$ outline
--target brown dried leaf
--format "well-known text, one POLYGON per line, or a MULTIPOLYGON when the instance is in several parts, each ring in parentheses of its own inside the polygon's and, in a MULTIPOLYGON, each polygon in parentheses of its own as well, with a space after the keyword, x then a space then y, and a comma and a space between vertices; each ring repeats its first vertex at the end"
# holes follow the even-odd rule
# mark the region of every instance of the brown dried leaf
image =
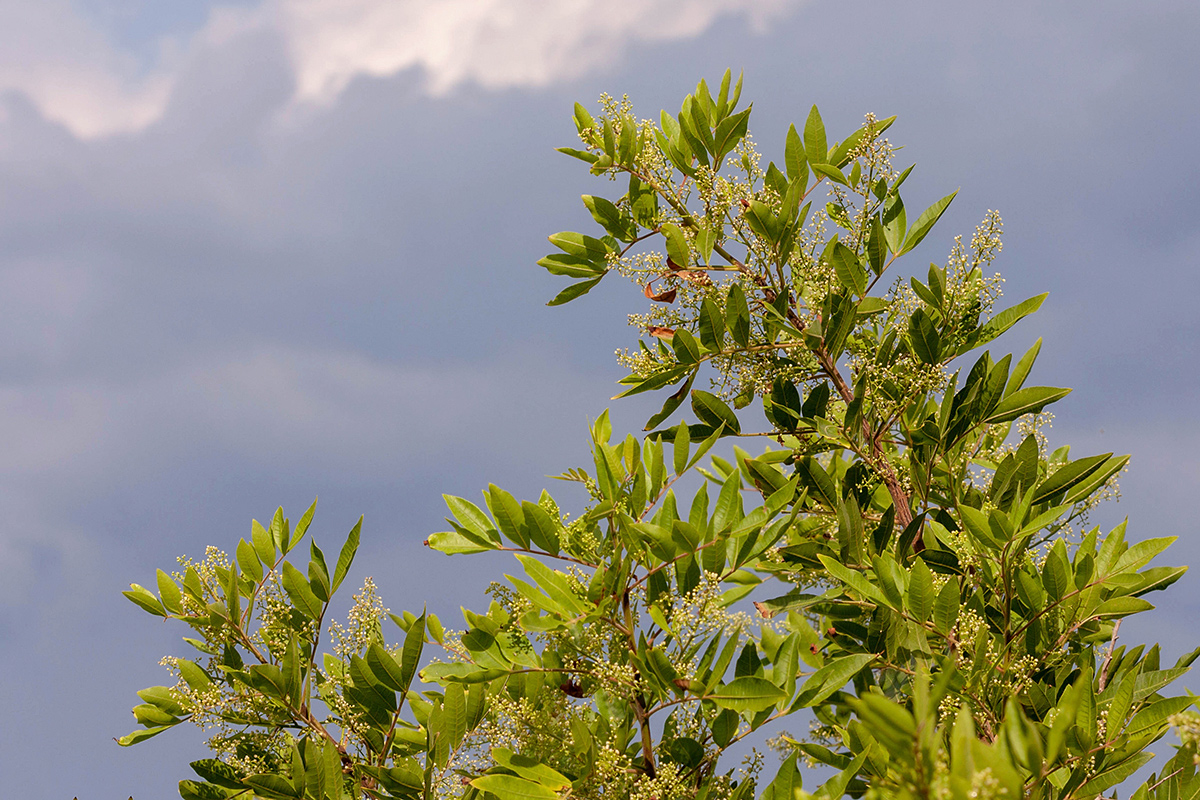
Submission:
POLYGON ((653 280, 645 285, 644 290, 645 297, 652 301, 667 303, 672 303, 676 298, 677 290, 673 288, 655 294, 652 290, 653 280))
POLYGON ((676 331, 672 328, 656 326, 648 326, 647 331, 650 336, 666 339, 671 339, 676 331))

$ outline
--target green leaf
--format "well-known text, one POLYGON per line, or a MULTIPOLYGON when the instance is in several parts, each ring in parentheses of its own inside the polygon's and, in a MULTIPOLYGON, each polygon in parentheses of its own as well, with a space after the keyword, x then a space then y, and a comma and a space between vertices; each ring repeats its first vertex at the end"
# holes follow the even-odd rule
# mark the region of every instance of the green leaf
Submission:
POLYGON ((874 654, 859 653, 841 657, 827 663, 808 678, 797 697, 795 707, 810 707, 820 704, 845 686, 848 682, 874 659, 874 654))
POLYGON ((1075 793, 1077 797, 1096 797, 1106 790, 1121 783, 1131 776, 1154 758, 1154 753, 1140 752, 1132 755, 1114 765, 1106 767, 1086 781, 1075 793))
POLYGON ((572 284, 567 287, 560 292, 551 300, 546 304, 549 306, 555 306, 564 304, 573 300, 589 292, 604 277, 602 276, 596 278, 572 284))
POLYGON ((728 117, 719 123, 714 133, 715 161, 718 163, 736 147, 738 143, 747 134, 748 119, 752 109, 748 108, 743 111, 728 117))
POLYGON ((197 775, 207 782, 222 787, 237 790, 244 789, 237 771, 229 765, 217 759, 205 759, 191 762, 190 766, 197 775))
POLYGON ((139 724, 150 726, 171 726, 177 724, 181 721, 178 717, 163 710, 154 704, 146 703, 134 706, 132 710, 139 724))
POLYGON ((836 167, 828 163, 812 163, 811 168, 815 174, 828 178, 838 184, 845 186, 848 182, 844 174, 836 167))
POLYGON ((778 243, 781 232, 779 219, 770 211, 770 206, 760 200, 750 200, 750 204, 745 211, 745 221, 750 224, 750 229, 763 239, 773 243, 778 243))
POLYGON ((314 540, 310 540, 310 561, 308 567, 309 582, 315 593, 322 602, 327 602, 332 593, 332 589, 328 573, 328 569, 324 555, 314 540))
POLYGON ((426 541, 427 546, 434 550, 449 555, 481 553, 497 549, 498 545, 479 538, 465 531, 450 531, 431 534, 426 541))
POLYGON ((681 475, 686 471, 690 447, 690 433, 688 425, 682 420, 676 430, 673 443, 673 466, 676 475, 681 475))
POLYGON ((697 464, 708 452, 715 444, 719 438, 726 434, 724 425, 720 425, 705 439, 700 443, 692 454, 684 470, 689 470, 697 464))
POLYGON ((485 497, 487 504, 498 527, 503 536, 523 548, 528 548, 530 543, 526 533, 524 515, 519 502, 508 492, 493 484, 489 484, 485 497))
POLYGON ((1121 618, 1145 611, 1154 609, 1154 605, 1140 598, 1125 596, 1111 598, 1103 602, 1092 612, 1092 616, 1104 619, 1121 618))
POLYGON ((705 298, 702 302, 698 318, 698 325, 701 343, 708 351, 718 351, 722 349, 725 329, 725 322, 724 317, 720 310, 711 299, 705 298))
POLYGON ((550 788, 514 775, 496 774, 487 774, 470 781, 470 785, 477 789, 494 795, 500 800, 556 800, 557 794, 550 788))
MULTIPOLYGON (((881 553, 872 559, 872 567, 877 583, 887 599, 890 607, 898 611, 902 611, 905 605, 905 599, 906 577, 895 560, 888 553, 881 553)), ((854 503, 853 496, 849 495, 847 501, 854 503)))
POLYGON ((952 578, 946 584, 939 593, 934 605, 933 614, 933 619, 936 630, 947 635, 955 626, 960 609, 960 602, 958 582, 952 578))
POLYGON ((577 102, 574 105, 573 117, 577 128, 577 132, 581 134, 588 129, 593 129, 595 125, 594 119, 584 106, 577 102))
MULTIPOLYGON (((160 569, 157 572, 157 584, 161 601, 166 610, 174 614, 179 614, 183 613, 182 598, 182 593, 177 585, 170 575, 160 569)), ((253 561, 257 566, 257 559, 253 561)), ((242 544, 246 544, 243 539, 242 544)))
POLYGON ((1069 568, 1063 539, 1058 539, 1048 555, 1042 571, 1042 583, 1052 600, 1061 600, 1071 586, 1070 568, 1069 568))
POLYGON ((133 602, 141 607, 148 612, 157 616, 166 617, 167 613, 159 599, 152 592, 137 584, 132 584, 130 589, 121 593, 133 602))
POLYGON ((1126 728, 1126 733, 1131 736, 1158 728, 1165 723, 1169 717, 1188 709, 1197 700, 1195 696, 1166 698, 1149 704, 1137 712, 1129 722, 1126 728))
POLYGON ((838 800, 845 795, 847 787, 863 767, 869 757, 869 751, 863 751, 844 769, 820 786, 814 796, 818 800, 838 800))
POLYGON ((904 241, 906 217, 905 209, 902 200, 897 194, 885 204, 882 220, 885 241, 890 252, 899 256, 904 241))
POLYGON ((284 562, 282 572, 282 583, 285 590, 295 607, 311 619, 316 619, 320 617, 323 605, 312 590, 306 577, 295 567, 289 562, 284 562))
POLYGON ((825 128, 819 112, 816 105, 813 105, 804 127, 804 149, 808 162, 813 166, 826 163, 828 158, 828 152, 825 128))
POLYGON ((809 456, 797 462, 797 472, 801 474, 801 479, 804 484, 813 490, 818 499, 832 511, 836 511, 839 505, 837 494, 832 480, 817 460, 809 456))
POLYGON ((892 603, 879 588, 868 581, 863 575, 824 555, 817 555, 819 559, 829 573, 854 590, 865 599, 887 607, 893 607, 892 603))
POLYGON ((270 774, 260 774, 247 777, 242 781, 253 789, 256 795, 267 800, 289 800, 301 798, 302 794, 288 781, 280 775, 270 774))
POLYGON ((182 780, 177 784, 180 797, 184 800, 226 800, 231 796, 229 791, 221 787, 208 783, 204 783, 191 780, 182 780))
POLYGON ((957 194, 957 190, 936 202, 924 211, 909 230, 899 255, 909 252, 913 249, 923 240, 934 225, 940 218, 957 194))
POLYGON ((289 543, 289 536, 287 530, 287 521, 284 516, 282 507, 277 507, 268 531, 273 543, 280 552, 285 554, 290 550, 289 543))
POLYGON ((599 158, 596 154, 588 151, 575 148, 563 147, 556 147, 555 151, 565 154, 583 161, 589 164, 595 164, 599 158))
POLYGON ((427 615, 424 613, 409 626, 401 653, 400 665, 401 669, 400 679, 401 685, 401 691, 407 691, 418 668, 424 644, 427 615))
POLYGON ((883 226, 879 216, 874 216, 871 221, 871 225, 866 243, 866 253, 869 266, 876 275, 881 275, 885 266, 888 249, 883 226))
POLYGON ((360 517, 350 532, 340 552, 335 568, 331 584, 332 591, 336 591, 344 579, 354 559, 358 547, 363 517, 360 517))
POLYGON ((625 215, 610 201, 602 197, 583 195, 582 199, 595 221, 602 225, 609 234, 622 241, 631 242, 637 237, 637 227, 633 220, 625 215))
POLYGON ((1004 396, 1011 394, 1022 387, 1040 351, 1042 340, 1040 337, 1019 361, 1009 378, 1004 390, 1004 396))
MULTIPOLYGON (((241 538, 235 552, 237 563, 242 572, 255 583, 261 582, 263 575, 262 565, 252 545, 241 538)), ((160 596, 162 591, 161 578, 160 580, 160 596)))
POLYGON ((694 364, 700 361, 700 350, 699 345, 689 331, 683 328, 675 329, 671 340, 672 348, 681 366, 694 364))
POLYGON ((726 326, 735 342, 743 347, 748 347, 750 336, 750 318, 748 304, 742 287, 734 283, 729 289, 726 301, 726 326))
POLYGON ((511 770, 521 777, 539 784, 554 791, 560 791, 570 787, 571 781, 560 772, 527 756, 518 753, 514 753, 505 748, 492 747, 491 753, 494 761, 504 767, 511 770))
POLYGON ((200 690, 208 687, 212 683, 211 679, 208 675, 199 665, 192 661, 180 658, 176 660, 176 666, 179 670, 181 676, 191 689, 200 690))
POLYGON ((701 390, 693 390, 691 394, 692 400, 692 408, 698 419, 711 427, 716 428, 724 424, 728 430, 734 434, 740 434, 740 424, 735 412, 717 396, 701 390))
POLYGON ((1107 709, 1107 739, 1113 740, 1123 727, 1133 704, 1135 690, 1139 676, 1139 668, 1134 668, 1126 673, 1118 685, 1111 701, 1107 709))
POLYGON ((465 692, 463 684, 455 683, 445 686, 442 722, 445 734, 449 737, 449 743, 452 749, 456 749, 460 746, 467 731, 467 721, 465 692))
POLYGON ((794 125, 790 125, 785 141, 785 165, 789 181, 801 181, 806 184, 808 175, 807 170, 807 158, 802 141, 794 125))
POLYGON ((576 595, 571 586, 566 575, 561 572, 551 569, 537 559, 519 553, 515 556, 522 564, 527 574, 557 603, 577 615, 583 615, 588 612, 588 608, 584 601, 576 595))
POLYGON ((851 291, 856 295, 862 295, 866 289, 867 283, 867 274, 854 251, 838 241, 834 246, 831 258, 837 278, 841 285, 851 291))
MULTIPOLYGON (((1157 670, 1136 674, 1136 680, 1133 686, 1131 701, 1141 701, 1154 694, 1160 689, 1188 672, 1190 667, 1184 666, 1169 669, 1157 670)), ((1130 670, 1129 674, 1134 675, 1137 670, 1130 670)))
POLYGON ((295 547, 303 537, 310 526, 315 513, 317 502, 316 498, 302 516, 292 532, 288 548, 289 550, 295 547))
POLYGON ((619 399, 658 389, 674 383, 690 372, 693 377, 697 367, 683 364, 660 371, 637 383, 630 388, 616 395, 612 399, 619 399))
POLYGON ((932 610, 934 599, 933 590, 932 573, 921 558, 916 558, 913 563, 910 574, 906 603, 910 613, 917 622, 924 623, 928 618, 932 610))
POLYGON ((1113 454, 1109 453, 1076 460, 1063 465, 1044 481, 1038 485, 1031 500, 1032 504, 1036 505, 1065 490, 1077 484, 1102 466, 1113 454))
POLYGON ((686 380, 681 387, 670 395, 664 403, 661 410, 655 414, 647 421, 644 430, 651 430, 655 428, 668 418, 677 410, 689 393, 695 378, 699 370, 699 366, 690 371, 686 380))
POLYGON ((760 796, 759 800, 795 800, 802 788, 802 777, 796 763, 798 754, 794 752, 785 759, 777 772, 775 777, 760 796))
POLYGON ((936 364, 940 362, 941 354, 941 344, 940 335, 932 320, 923 308, 918 308, 911 316, 909 322, 909 336, 914 352, 926 364, 936 364))
POLYGON ((607 264, 578 256, 565 253, 552 253, 535 262, 553 275, 576 278, 595 278, 604 274, 607 270, 607 264))
POLYGON ((986 548, 994 550, 1000 550, 1005 542, 998 539, 994 534, 989 523, 988 515, 974 508, 965 505, 959 507, 959 516, 967 531, 977 544, 982 545, 986 548))
POLYGON ((561 525, 550 517, 548 513, 539 505, 526 501, 522 501, 521 506, 527 529, 532 543, 546 552, 556 555, 560 550, 559 533, 561 525))
POLYGON ((1114 475, 1123 470, 1131 457, 1127 455, 1110 458, 1099 468, 1090 474, 1081 482, 1069 490, 1063 500, 1064 504, 1073 504, 1085 499, 1101 487, 1114 475))
POLYGON ((229 615, 229 619, 236 624, 240 621, 241 612, 240 607, 240 589, 238 571, 231 567, 226 573, 227 577, 224 588, 225 593, 226 605, 229 615))
POLYGON ((621 164, 632 165, 635 156, 638 134, 636 123, 637 122, 625 116, 621 121, 621 129, 619 137, 619 160, 621 164))
POLYGON ((269 567, 274 564, 277 552, 273 541, 270 535, 262 525, 256 520, 252 520, 252 544, 261 562, 269 567))
POLYGON ((115 740, 120 746, 127 747, 145 740, 152 738, 173 726, 174 725, 166 725, 136 730, 115 740))
POLYGON ((421 679, 427 682, 457 682, 469 684, 485 683, 510 674, 509 670, 496 668, 480 669, 477 665, 466 663, 435 663, 427 666, 420 671, 421 679))
POLYGON ((1003 399, 991 414, 983 421, 990 424, 1011 421, 1026 414, 1039 412, 1047 405, 1062 399, 1072 391, 1068 388, 1044 387, 1027 387, 1014 392, 1003 399))
POLYGON ((686 268, 690 263, 690 252, 682 229, 674 223, 663 223, 660 227, 660 231, 664 236, 669 259, 679 267, 686 268))
POLYGON ((378 642, 372 642, 367 648, 366 661, 372 673, 383 685, 394 691, 403 691, 407 689, 403 679, 404 675, 400 665, 390 653, 378 642))
POLYGON ((727 684, 719 687, 707 696, 719 707, 731 709, 738 713, 749 712, 758 712, 773 707, 788 697, 786 693, 766 679, 752 676, 742 676, 727 684))
POLYGON ((982 345, 988 343, 1005 332, 1022 319, 1038 310, 1048 295, 1047 292, 1028 299, 995 315, 981 327, 976 345, 982 345))

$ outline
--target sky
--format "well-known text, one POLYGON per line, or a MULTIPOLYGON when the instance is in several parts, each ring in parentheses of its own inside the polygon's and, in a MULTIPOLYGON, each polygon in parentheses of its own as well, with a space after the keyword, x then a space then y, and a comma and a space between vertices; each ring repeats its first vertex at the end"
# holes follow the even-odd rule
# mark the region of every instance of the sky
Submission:
MULTIPOLYGON (((1044 309, 1001 340, 1017 353, 1045 337, 1034 379, 1076 390, 1056 407, 1051 444, 1134 455, 1120 502, 1096 514, 1108 526, 1128 515, 1131 538, 1179 535, 1167 563, 1200 561, 1193 502, 1200 488, 1200 259, 1199 52, 1200 10, 1193 2, 830 2, 826 0, 247 0, 231 3, 135 0, 6 0, 0 7, 0 668, 0 768, 6 797, 167 798, 203 751, 201 733, 180 728, 129 750, 112 741, 133 728, 134 691, 165 680, 159 657, 185 653, 181 629, 148 616, 119 596, 130 582, 153 584, 154 570, 212 544, 229 549, 280 504, 294 520, 319 495, 314 533, 328 553, 364 513, 363 542, 349 584, 373 576, 392 611, 429 606, 450 621, 507 562, 438 556, 420 544, 443 525, 442 492, 474 498, 492 480, 523 497, 536 496, 552 475, 587 462, 587 423, 607 407, 621 373, 612 352, 635 341, 624 317, 642 304, 635 287, 609 280, 581 302, 545 308, 562 284, 534 265, 551 233, 592 224, 577 196, 606 188, 552 148, 573 145, 572 103, 628 93, 642 118, 677 106, 699 79, 743 70, 756 141, 778 160, 786 127, 817 103, 831 131, 852 131, 867 112, 899 116, 889 135, 915 170, 904 191, 910 206, 922 206, 961 186, 956 202, 911 261, 944 259, 955 233, 967 233, 993 207, 1005 216, 1005 250, 998 263, 1010 302, 1049 290, 1044 309)), ((1200 583, 1187 576, 1146 620, 1122 628, 1123 641, 1162 640, 1168 656, 1196 647, 1200 583)), ((639 431, 654 400, 612 403, 616 431, 639 431)))

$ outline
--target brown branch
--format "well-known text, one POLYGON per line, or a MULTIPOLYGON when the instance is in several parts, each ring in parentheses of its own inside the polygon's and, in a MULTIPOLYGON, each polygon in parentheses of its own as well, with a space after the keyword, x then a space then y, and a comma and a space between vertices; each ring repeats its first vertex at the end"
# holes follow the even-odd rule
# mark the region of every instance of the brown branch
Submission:
MULTIPOLYGON (((896 511, 896 521, 903 531, 913 520, 910 498, 904 489, 890 462, 884 454, 878 437, 871 436, 869 425, 865 419, 862 423, 864 436, 868 441, 870 448, 869 460, 873 462, 891 497, 896 511)), ((828 354, 822 350, 816 353, 823 369, 832 381, 839 395, 848 406, 855 400, 853 392, 828 354)), ((923 541, 918 537, 913 544, 914 554, 923 551, 923 541)))

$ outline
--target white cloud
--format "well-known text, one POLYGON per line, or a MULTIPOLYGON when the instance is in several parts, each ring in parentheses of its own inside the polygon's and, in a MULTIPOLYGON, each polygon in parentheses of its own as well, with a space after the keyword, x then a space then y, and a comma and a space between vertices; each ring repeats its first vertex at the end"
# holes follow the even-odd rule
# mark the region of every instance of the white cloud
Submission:
POLYGON ((723 14, 745 15, 758 26, 793 4, 788 0, 511 0, 442 0, 432 3, 421 0, 278 0, 268 12, 291 44, 300 99, 329 100, 357 75, 387 76, 409 68, 421 68, 428 77, 428 89, 436 95, 468 80, 488 88, 539 86, 578 76, 612 62, 628 42, 689 38, 704 32, 723 14))
POLYGON ((8 0, 0 5, 0 92, 15 91, 27 95, 47 118, 62 123, 79 136, 86 138, 141 128, 158 118, 165 106, 171 85, 170 75, 163 70, 144 75, 134 57, 119 50, 64 0, 8 0))
POLYGON ((242 35, 267 31, 281 36, 290 54, 297 103, 330 103, 357 76, 387 77, 414 68, 425 74, 425 89, 436 96, 468 81, 490 89, 543 85, 574 78, 614 62, 628 43, 663 41, 698 36, 724 16, 742 16, 758 27, 795 5, 797 0, 436 0, 266 0, 254 9, 215 7, 206 26, 179 48, 164 40, 160 62, 147 72, 135 58, 116 47, 65 0, 9 0, 0 6, 0 91, 17 91, 29 97, 47 118, 61 123, 82 139, 139 130, 159 119, 167 106, 176 74, 190 55, 242 35))

